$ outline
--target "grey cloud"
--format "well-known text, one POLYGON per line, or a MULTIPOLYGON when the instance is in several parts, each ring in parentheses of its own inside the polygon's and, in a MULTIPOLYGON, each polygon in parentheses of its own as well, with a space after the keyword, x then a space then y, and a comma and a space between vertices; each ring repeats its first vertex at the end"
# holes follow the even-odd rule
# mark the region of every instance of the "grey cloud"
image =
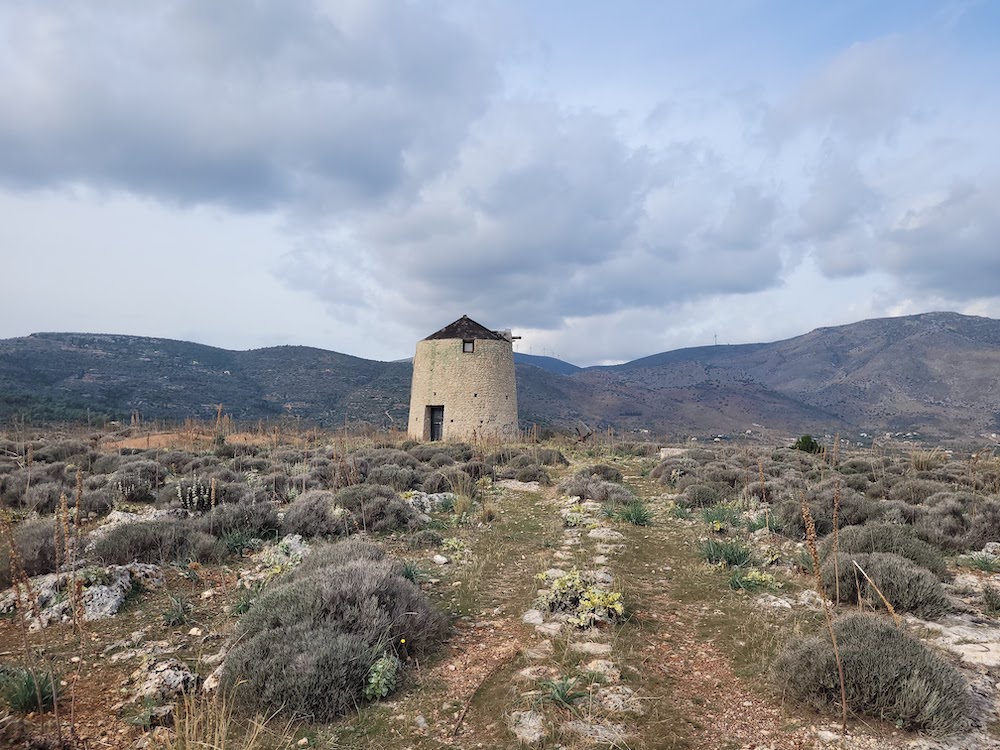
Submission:
POLYGON ((953 298, 994 297, 1000 294, 1000 220, 996 208, 1000 203, 1000 182, 993 181, 985 184, 968 183, 954 186, 944 198, 926 207, 910 209, 886 235, 886 246, 882 249, 881 265, 919 289, 932 291, 953 298))
POLYGON ((902 39, 895 37, 885 37, 865 42, 858 42, 839 54, 824 67, 802 81, 797 88, 768 112, 763 119, 762 130, 765 139, 779 145, 809 129, 855 141, 865 141, 884 137, 894 132, 905 118, 913 113, 915 89, 920 77, 916 56, 904 47, 902 39))
POLYGON ((870 185, 856 164, 838 154, 831 154, 822 160, 807 196, 797 211, 803 225, 790 235, 795 241, 808 243, 820 268, 828 276, 849 276, 865 272, 870 268, 874 249, 873 235, 875 225, 881 221, 884 201, 879 192, 870 185))
MULTIPOLYGON (((355 237, 382 289, 406 289, 406 295, 388 302, 394 316, 434 324, 450 304, 456 313, 479 311, 488 319, 515 326, 558 329, 568 317, 605 315, 719 294, 757 291, 780 283, 781 245, 773 240, 778 202, 760 186, 735 181, 716 157, 699 150, 671 148, 663 152, 626 147, 610 121, 585 112, 571 112, 535 102, 505 102, 476 125, 449 174, 426 187, 419 199, 391 214, 376 212, 358 216, 355 237)), ((369 306, 387 306, 386 294, 375 288, 369 292, 369 306)))
POLYGON ((78 182, 143 194, 177 204, 212 202, 247 209, 288 205, 333 212, 417 187, 448 164, 471 121, 480 114, 498 84, 496 70, 468 35, 442 17, 436 7, 376 1, 354 4, 313 2, 284 4, 179 0, 152 11, 150 5, 122 2, 98 6, 64 3, 53 7, 11 3, 0 7, 0 26, 11 30, 0 56, 5 75, 0 82, 0 181, 16 186, 43 187, 78 182))

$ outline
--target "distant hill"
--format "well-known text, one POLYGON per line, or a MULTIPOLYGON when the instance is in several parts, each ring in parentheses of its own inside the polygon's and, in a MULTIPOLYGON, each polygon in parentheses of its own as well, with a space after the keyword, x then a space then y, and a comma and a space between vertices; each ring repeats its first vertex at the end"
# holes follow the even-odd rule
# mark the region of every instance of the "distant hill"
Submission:
MULTIPOLYGON (((582 422, 595 429, 647 430, 679 436, 769 430, 787 434, 915 432, 927 437, 967 437, 1000 433, 1000 321, 951 313, 929 313, 907 317, 878 319, 814 331, 782 342, 690 348, 661 353, 616 366, 580 368, 555 358, 516 354, 520 417, 523 423, 570 428, 582 422)), ((0 341, 0 419, 19 414, 33 420, 63 420, 100 417, 126 419, 137 410, 147 419, 211 418, 220 402, 236 419, 298 418, 326 426, 360 422, 381 426, 406 424, 411 370, 410 362, 379 362, 314 348, 289 346, 235 352, 174 340, 101 334, 43 333, 0 341)))
POLYGON ((526 354, 514 352, 514 360, 516 364, 524 364, 534 366, 552 373, 563 375, 570 375, 584 369, 574 364, 552 357, 526 354))
POLYGON ((148 418, 177 419, 211 417, 219 403, 237 419, 266 419, 286 415, 330 426, 358 420, 381 424, 406 419, 411 368, 408 363, 383 363, 309 347, 285 346, 246 351, 231 351, 182 341, 118 335, 65 333, 40 333, 21 338, 0 340, 0 417, 22 412, 35 419, 72 419, 88 413, 126 419, 136 410, 148 418))

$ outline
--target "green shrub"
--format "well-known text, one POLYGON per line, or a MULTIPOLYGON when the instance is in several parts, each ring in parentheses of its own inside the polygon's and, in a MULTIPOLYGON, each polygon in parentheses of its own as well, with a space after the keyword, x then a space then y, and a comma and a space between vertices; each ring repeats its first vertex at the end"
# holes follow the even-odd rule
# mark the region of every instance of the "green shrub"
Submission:
POLYGON ((364 697, 368 700, 372 701, 384 698, 395 689, 399 672, 402 665, 397 655, 384 651, 382 655, 373 663, 369 670, 367 681, 363 691, 364 697))
POLYGON ((37 711, 50 711, 54 706, 55 689, 54 682, 54 677, 51 672, 42 670, 15 669, 0 675, 0 695, 11 709, 15 712, 25 714, 37 711), (39 696, 42 702, 39 706, 39 696))
POLYGON ((708 562, 712 564, 722 564, 728 567, 738 567, 748 565, 752 559, 752 552, 746 545, 737 540, 726 540, 708 539, 701 543, 701 555, 708 562))
POLYGON ((761 571, 755 568, 734 567, 731 572, 729 582, 730 588, 737 590, 753 591, 779 589, 781 585, 772 574, 761 571))
MULTIPOLYGON (((888 601, 898 610, 915 614, 926 619, 932 619, 948 612, 950 605, 941 583, 935 575, 906 558, 890 553, 877 553, 840 554, 837 559, 840 599, 844 602, 857 602, 859 598, 871 600, 875 607, 882 606, 881 599, 860 572, 856 572, 852 561, 856 561, 872 580, 888 601)), ((822 565, 822 574, 824 586, 830 599, 835 598, 837 578, 834 574, 834 562, 831 555, 822 565)))
POLYGON ((818 454, 822 452, 823 448, 810 434, 804 434, 796 440, 792 447, 793 449, 807 453, 814 454, 818 454))
MULTIPOLYGON (((930 571, 941 580, 948 580, 950 576, 945 560, 933 546, 915 536, 913 529, 896 524, 882 523, 870 523, 862 526, 850 526, 841 530, 838 535, 838 548, 841 553, 870 553, 874 552, 891 553, 907 558, 917 565, 930 571)), ((833 550, 833 540, 832 535, 825 539, 820 549, 821 558, 825 560, 833 550)))
POLYGON ((165 625, 169 627, 175 627, 187 623, 190 614, 192 610, 192 605, 189 599, 180 595, 169 595, 167 608, 164 610, 162 619, 165 625))
POLYGON ((648 526, 652 524, 652 513, 644 503, 637 499, 623 506, 625 507, 613 515, 616 519, 640 526, 648 526))
POLYGON ((1000 589, 988 584, 984 586, 982 595, 983 599, 984 611, 991 616, 995 616, 1000 613, 1000 589))
POLYGON ((700 514, 704 522, 708 525, 711 530, 718 532, 723 532, 731 528, 737 528, 743 524, 743 518, 741 512, 732 506, 724 505, 703 507, 700 514))
MULTIPOLYGON (((973 704, 969 688, 959 671, 884 617, 872 614, 853 614, 838 619, 833 625, 843 666, 848 707, 851 711, 896 723, 900 726, 937 735, 951 734, 967 730, 973 725, 973 704)), ((828 633, 824 631, 812 636, 794 639, 772 664, 771 679, 782 693, 820 709, 839 708, 840 694, 838 671, 828 633)))

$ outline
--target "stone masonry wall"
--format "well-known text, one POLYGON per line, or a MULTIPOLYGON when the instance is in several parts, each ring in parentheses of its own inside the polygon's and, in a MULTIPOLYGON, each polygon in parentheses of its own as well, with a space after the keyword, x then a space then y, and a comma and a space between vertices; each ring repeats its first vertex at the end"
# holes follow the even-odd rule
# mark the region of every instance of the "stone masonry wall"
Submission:
POLYGON ((418 342, 414 359, 408 431, 410 438, 425 440, 430 439, 430 425, 426 415, 426 406, 444 406, 444 420, 443 439, 467 440, 475 438, 516 437, 518 430, 515 372, 511 342, 504 340, 475 340, 473 353, 464 353, 461 339, 431 339, 418 342))

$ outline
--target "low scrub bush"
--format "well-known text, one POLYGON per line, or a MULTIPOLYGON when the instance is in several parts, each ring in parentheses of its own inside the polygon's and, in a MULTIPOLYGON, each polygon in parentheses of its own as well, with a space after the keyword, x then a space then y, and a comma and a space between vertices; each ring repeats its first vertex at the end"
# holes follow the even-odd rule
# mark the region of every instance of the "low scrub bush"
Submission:
POLYGON ((475 481, 487 477, 492 477, 494 473, 493 466, 481 461, 477 461, 473 460, 465 463, 460 466, 461 470, 471 477, 475 481))
MULTIPOLYGON (((967 730, 973 725, 973 705, 969 687, 959 672, 919 641, 893 625, 887 618, 872 614, 853 614, 837 619, 834 626, 844 673, 848 707, 853 712, 896 723, 902 727, 942 736, 967 730)), ((822 710, 839 707, 840 695, 838 672, 829 635, 824 631, 815 635, 793 640, 774 662, 771 671, 772 681, 782 693, 822 710)))
MULTIPOLYGON (((842 528, 865 523, 878 517, 881 511, 878 504, 841 483, 838 490, 837 479, 829 479, 810 487, 807 493, 807 501, 816 526, 817 535, 824 536, 833 530, 833 508, 835 495, 839 497, 838 525, 842 528)), ((800 501, 793 497, 786 497, 776 503, 774 509, 785 534, 794 538, 801 538, 805 533, 800 501)))
POLYGON ((407 536, 405 540, 408 546, 412 549, 416 549, 435 548, 441 546, 444 540, 443 536, 439 533, 431 529, 423 529, 407 536))
POLYGON ((415 510, 408 504, 390 487, 374 484, 366 484, 344 488, 338 491, 334 498, 336 505, 344 508, 352 514, 356 527, 371 532, 384 532, 402 529, 412 529, 419 525, 418 516, 415 510))
MULTIPOLYGON (((24 571, 29 577, 56 572, 55 520, 51 518, 34 518, 21 522, 13 527, 12 535, 24 571)), ((0 539, 0 588, 6 588, 12 584, 11 573, 11 552, 8 539, 0 539)))
POLYGON ((256 599, 238 623, 236 644, 226 658, 222 679, 224 689, 231 691, 241 709, 248 712, 286 712, 323 722, 353 710, 362 703, 376 663, 387 655, 420 658, 438 646, 445 632, 446 620, 431 605, 420 589, 403 576, 402 565, 388 561, 376 546, 348 539, 338 544, 315 548, 303 564, 276 581, 256 599))
POLYGON ((388 464, 374 467, 369 470, 366 482, 388 486, 400 492, 412 489, 420 485, 423 479, 423 474, 414 468, 388 464))
MULTIPOLYGON (((941 583, 935 575, 906 558, 890 553, 869 553, 849 554, 841 553, 837 558, 837 572, 839 576, 839 592, 841 601, 856 602, 860 599, 867 599, 877 608, 882 606, 881 599, 861 573, 854 568, 853 561, 857 562, 895 609, 915 614, 926 619, 933 619, 948 611, 949 603, 941 583)), ((833 557, 831 555, 822 565, 823 582, 828 598, 834 599, 837 588, 838 578, 835 574, 833 557)))
POLYGON ((355 519, 347 510, 337 504, 335 493, 324 490, 310 490, 294 500, 285 513, 282 523, 282 533, 287 534, 298 534, 306 538, 318 536, 347 536, 356 529, 355 519))
POLYGON ((551 479, 547 470, 543 467, 537 464, 528 464, 530 465, 517 469, 513 477, 516 481, 523 482, 537 482, 544 485, 551 485, 551 479))
POLYGON ((456 462, 467 462, 473 458, 473 450, 469 445, 462 443, 433 442, 433 443, 418 444, 408 449, 407 453, 419 462, 429 462, 435 454, 443 454, 450 457, 456 462))
POLYGON ((262 539, 273 536, 280 527, 277 512, 269 502, 241 502, 217 506, 213 510, 197 519, 195 525, 198 530, 220 537, 237 532, 262 539))
POLYGON ((626 505, 637 500, 636 496, 624 486, 616 483, 577 475, 563 482, 559 489, 562 493, 571 497, 579 497, 603 504, 626 505))
POLYGON ((441 468, 456 464, 455 459, 446 453, 435 453, 426 463, 433 468, 441 468))
POLYGON ((621 483, 623 477, 622 472, 615 467, 604 464, 596 464, 581 468, 576 474, 580 476, 599 479, 604 481, 621 483))
POLYGON ((722 494, 718 488, 710 485, 700 484, 691 484, 686 487, 681 495, 677 499, 678 504, 687 507, 704 507, 716 504, 721 498, 722 494))
POLYGON ((534 451, 534 456, 537 463, 546 466, 565 466, 569 464, 568 460, 562 452, 557 449, 547 448, 540 448, 534 451))
MULTIPOLYGON (((381 448, 359 453, 360 456, 363 456, 371 467, 387 465, 400 466, 414 469, 418 468, 421 461, 416 458, 412 453, 392 448, 381 448)), ((439 452, 435 450, 434 453, 439 452)))
POLYGON ((183 562, 195 561, 205 563, 220 562, 226 555, 226 549, 222 542, 210 534, 198 531, 190 519, 134 522, 115 527, 95 542, 93 555, 105 564, 127 564, 134 561, 152 563, 183 562))
MULTIPOLYGON (((574 569, 551 581, 548 588, 541 592, 537 603, 539 607, 548 611, 570 613, 568 622, 579 627, 587 627, 624 618, 624 606, 621 601, 621 594, 596 585, 589 575, 574 569)), ((545 574, 539 574, 541 579, 546 580, 545 574)))
POLYGON ((61 482, 47 481, 45 482, 33 482, 25 493, 20 504, 23 508, 35 511, 41 515, 53 513, 59 505, 60 497, 64 492, 68 496, 73 495, 73 488, 61 482))
MULTIPOLYGON (((912 528, 895 524, 883 523, 872 523, 861 526, 852 526, 842 529, 838 535, 838 550, 843 553, 892 553, 908 559, 917 565, 930 571, 941 580, 947 580, 950 576, 945 561, 941 555, 933 546, 917 537, 912 528)), ((826 538, 820 549, 822 559, 826 559, 831 553, 833 548, 832 535, 826 538)))
POLYGON ((918 479, 907 479, 894 484, 889 491, 888 498, 892 500, 901 500, 913 504, 920 504, 938 492, 947 491, 948 486, 940 482, 918 479))
POLYGON ((453 467, 444 469, 433 472, 424 479, 422 487, 423 491, 431 494, 449 492, 474 496, 475 492, 475 480, 463 470, 453 467))

